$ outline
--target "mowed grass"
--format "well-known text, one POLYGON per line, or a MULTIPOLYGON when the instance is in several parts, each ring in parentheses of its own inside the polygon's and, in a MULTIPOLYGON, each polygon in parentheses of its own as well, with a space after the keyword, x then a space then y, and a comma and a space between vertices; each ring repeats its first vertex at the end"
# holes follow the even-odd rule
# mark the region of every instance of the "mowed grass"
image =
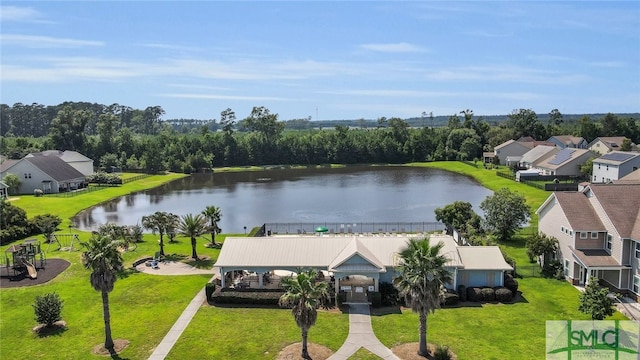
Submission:
MULTIPOLYGON (((523 299, 511 304, 474 304, 469 306, 443 308, 428 317, 428 342, 448 346, 457 354, 459 359, 494 359, 498 360, 509 359, 545 359, 545 321, 574 319, 585 320, 590 317, 578 311, 578 291, 566 282, 540 278, 518 279, 523 299)), ((418 316, 409 309, 403 309, 401 314, 396 311, 378 310, 373 309, 372 326, 377 337, 389 348, 402 343, 418 342, 418 316)), ((617 312, 609 319, 627 319, 621 314, 617 312)))
MULTIPOLYGON (((275 359, 277 355, 284 347, 301 341, 301 334, 289 309, 267 308, 220 307, 204 305, 198 312, 169 354, 167 359, 275 359)), ((348 314, 335 310, 327 311, 319 310, 316 325, 311 328, 308 335, 308 341, 323 345, 335 351, 341 346, 346 339, 349 325, 348 314)))
POLYGON ((157 187, 167 182, 187 176, 183 174, 170 173, 165 175, 155 175, 116 187, 106 187, 100 190, 84 193, 71 197, 46 196, 36 197, 32 195, 22 195, 10 197, 11 203, 25 210, 29 219, 39 214, 54 214, 59 216, 62 220, 61 229, 67 229, 71 218, 81 211, 101 203, 124 195, 157 187))

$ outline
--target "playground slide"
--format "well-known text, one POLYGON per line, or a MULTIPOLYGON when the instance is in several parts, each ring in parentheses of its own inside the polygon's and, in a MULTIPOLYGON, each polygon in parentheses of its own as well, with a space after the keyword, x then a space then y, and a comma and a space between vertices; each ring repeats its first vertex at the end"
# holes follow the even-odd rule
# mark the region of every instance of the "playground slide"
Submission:
POLYGON ((26 260, 22 259, 23 264, 26 266, 30 277, 33 279, 37 278, 37 271, 34 265, 29 262, 26 260))

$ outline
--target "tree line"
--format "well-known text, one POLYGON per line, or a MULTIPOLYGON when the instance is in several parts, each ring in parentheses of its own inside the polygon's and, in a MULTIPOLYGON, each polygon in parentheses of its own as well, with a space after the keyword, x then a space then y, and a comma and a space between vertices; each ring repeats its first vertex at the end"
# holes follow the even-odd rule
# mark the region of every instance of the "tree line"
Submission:
POLYGON ((472 160, 481 158, 483 151, 488 151, 507 140, 527 135, 542 141, 553 135, 568 135, 583 136, 588 142, 599 136, 625 136, 635 143, 640 143, 639 116, 622 116, 609 113, 593 119, 588 115, 569 121, 556 109, 540 117, 531 109, 518 109, 506 116, 506 120, 497 124, 491 124, 468 109, 450 116, 444 126, 413 126, 411 121, 395 117, 377 119, 374 125, 364 123, 357 127, 337 124, 331 128, 306 128, 309 119, 282 121, 266 107, 256 106, 246 118, 238 119, 232 109, 224 109, 214 124, 185 120, 199 125, 185 132, 162 120, 163 110, 159 105, 140 110, 117 104, 107 106, 97 104, 68 102, 53 107, 34 104, 0 105, 2 139, 0 143, 0 152, 7 157, 17 159, 29 153, 51 149, 78 151, 93 159, 95 165, 104 168, 142 169, 149 171, 169 171, 190 173, 213 167, 280 164, 367 163, 401 163, 415 161, 472 160), (291 122, 298 125, 298 130, 291 130, 291 122))

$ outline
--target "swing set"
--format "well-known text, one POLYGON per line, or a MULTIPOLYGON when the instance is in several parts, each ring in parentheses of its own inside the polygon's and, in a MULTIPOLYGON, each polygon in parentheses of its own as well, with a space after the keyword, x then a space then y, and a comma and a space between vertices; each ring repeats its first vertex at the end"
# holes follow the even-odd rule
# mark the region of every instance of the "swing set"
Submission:
POLYGON ((48 252, 52 244, 56 243, 58 245, 58 249, 55 251, 67 251, 71 252, 73 249, 74 242, 79 243, 79 239, 78 234, 51 234, 51 238, 50 236, 47 247, 46 252, 48 252))

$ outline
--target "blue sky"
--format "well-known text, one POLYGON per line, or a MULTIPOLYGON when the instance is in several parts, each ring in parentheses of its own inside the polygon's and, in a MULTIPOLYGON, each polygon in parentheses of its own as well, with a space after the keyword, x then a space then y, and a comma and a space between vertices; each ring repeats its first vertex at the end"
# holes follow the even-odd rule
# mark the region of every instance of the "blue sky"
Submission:
POLYGON ((11 105, 17 102, 53 105, 69 100, 127 105, 136 108, 159 105, 166 111, 164 119, 177 118, 214 119, 226 108, 232 108, 239 119, 246 117, 254 106, 266 106, 282 120, 298 118, 327 119, 375 119, 381 117, 419 117, 423 112, 449 116, 469 108, 477 115, 507 114, 523 107, 543 115, 556 108, 565 114, 640 112, 640 1, 607 2, 436 1, 356 1, 352 2, 298 1, 223 2, 219 1, 38 1, 3 1, 0 8, 1 44, 0 102, 11 105))

